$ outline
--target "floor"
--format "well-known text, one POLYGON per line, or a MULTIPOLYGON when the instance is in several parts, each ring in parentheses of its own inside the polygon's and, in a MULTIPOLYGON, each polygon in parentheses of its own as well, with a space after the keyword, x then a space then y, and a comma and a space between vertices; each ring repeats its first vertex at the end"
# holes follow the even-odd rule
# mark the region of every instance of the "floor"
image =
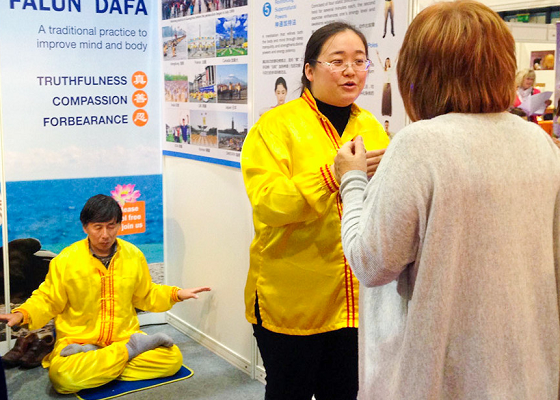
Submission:
MULTIPOLYGON (((164 332, 173 338, 175 343, 182 351, 184 358, 184 364, 194 371, 194 375, 188 379, 119 397, 120 400, 188 399, 207 400, 264 400, 264 385, 260 382, 252 379, 245 373, 232 365, 168 324, 141 327, 148 334, 164 332)), ((74 395, 61 395, 55 392, 50 383, 46 369, 39 367, 31 370, 24 370, 19 368, 7 369, 6 376, 9 400, 77 399, 74 395)))

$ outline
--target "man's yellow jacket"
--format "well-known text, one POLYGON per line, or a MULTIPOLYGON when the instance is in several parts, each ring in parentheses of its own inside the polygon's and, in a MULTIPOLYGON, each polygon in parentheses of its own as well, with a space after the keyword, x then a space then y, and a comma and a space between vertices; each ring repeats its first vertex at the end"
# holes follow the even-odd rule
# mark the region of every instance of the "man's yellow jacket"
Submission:
POLYGON ((24 323, 29 323, 29 330, 39 329, 54 317, 56 332, 56 342, 54 352, 43 361, 43 366, 48 368, 50 359, 70 343, 93 344, 103 347, 118 341, 127 341, 132 334, 140 331, 139 323, 135 309, 157 312, 167 311, 178 301, 177 292, 180 288, 156 284, 152 282, 146 260, 141 251, 133 245, 117 238, 117 250, 108 268, 92 255, 87 238, 67 247, 51 261, 46 279, 24 304, 13 310, 24 314, 24 323))

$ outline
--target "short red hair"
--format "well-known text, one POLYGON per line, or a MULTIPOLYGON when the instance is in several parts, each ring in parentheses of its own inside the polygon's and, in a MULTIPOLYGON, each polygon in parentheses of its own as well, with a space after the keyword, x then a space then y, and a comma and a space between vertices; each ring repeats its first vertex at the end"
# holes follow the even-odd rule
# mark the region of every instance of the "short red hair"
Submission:
POLYGON ((425 9, 417 15, 408 28, 399 55, 397 70, 399 88, 406 110, 412 121, 431 118, 451 112, 468 113, 489 113, 506 111, 515 100, 515 75, 516 71, 515 42, 509 29, 500 16, 483 4, 472 0, 461 0, 454 2, 439 2, 425 9))

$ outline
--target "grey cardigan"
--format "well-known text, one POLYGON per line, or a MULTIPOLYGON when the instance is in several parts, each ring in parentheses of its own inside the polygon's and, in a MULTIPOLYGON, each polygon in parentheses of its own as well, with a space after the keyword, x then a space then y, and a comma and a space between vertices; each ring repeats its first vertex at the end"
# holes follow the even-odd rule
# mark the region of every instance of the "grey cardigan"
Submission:
POLYGON ((375 400, 454 399, 517 399, 537 400, 558 399, 560 366, 559 280, 560 246, 560 151, 540 127, 507 113, 493 114, 450 114, 411 124, 398 133, 388 149, 374 177, 368 184, 364 173, 354 171, 343 175, 341 190, 344 207, 342 234, 344 251, 354 272, 360 281, 360 399, 375 400))

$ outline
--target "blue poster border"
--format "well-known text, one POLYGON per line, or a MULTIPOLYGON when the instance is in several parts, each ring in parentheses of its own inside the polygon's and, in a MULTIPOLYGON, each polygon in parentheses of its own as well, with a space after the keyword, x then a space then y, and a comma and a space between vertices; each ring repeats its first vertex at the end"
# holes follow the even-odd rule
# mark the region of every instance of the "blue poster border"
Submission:
POLYGON ((222 159, 215 158, 196 155, 185 153, 171 151, 167 150, 163 150, 162 154, 165 156, 171 156, 190 159, 200 161, 232 167, 240 169, 240 162, 236 162, 222 159))

